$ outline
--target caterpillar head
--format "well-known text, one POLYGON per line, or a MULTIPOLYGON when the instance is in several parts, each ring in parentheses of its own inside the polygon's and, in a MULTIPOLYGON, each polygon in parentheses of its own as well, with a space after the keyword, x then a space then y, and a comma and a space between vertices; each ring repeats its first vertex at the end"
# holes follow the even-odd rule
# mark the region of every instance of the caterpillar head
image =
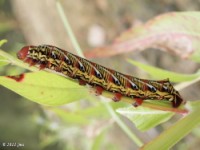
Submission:
POLYGON ((34 48, 36 46, 26 46, 22 48, 17 54, 18 59, 25 61, 23 60, 27 59, 27 55, 28 55, 30 49, 34 48))
POLYGON ((19 59, 27 63, 31 66, 35 65, 39 65, 40 67, 40 69, 44 69, 46 67, 47 61, 46 51, 45 50, 47 46, 45 45, 41 45, 39 46, 26 46, 21 49, 17 54, 18 59, 19 59))

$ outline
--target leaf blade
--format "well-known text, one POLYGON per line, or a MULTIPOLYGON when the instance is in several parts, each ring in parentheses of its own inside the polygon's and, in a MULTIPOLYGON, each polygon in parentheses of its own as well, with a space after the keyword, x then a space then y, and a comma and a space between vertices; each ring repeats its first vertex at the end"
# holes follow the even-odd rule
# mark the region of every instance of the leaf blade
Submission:
POLYGON ((81 87, 76 83, 72 81, 56 75, 44 72, 40 71, 42 72, 26 73, 23 80, 24 81, 18 82, 10 78, 3 76, 0 77, 0 84, 5 87, 35 102, 42 104, 51 106, 55 106, 64 104, 72 102, 88 96, 88 89, 81 87), (77 94, 78 91, 74 92, 74 90, 79 90, 83 91, 78 93, 80 94, 77 94))
POLYGON ((179 141, 183 138, 195 128, 199 125, 200 125, 200 119, 199 115, 200 111, 200 102, 198 101, 193 102, 187 103, 188 107, 190 107, 191 110, 189 114, 178 121, 169 128, 162 133, 157 137, 148 143, 144 145, 141 149, 144 150, 152 150, 159 149, 162 144, 162 146, 163 149, 169 149, 179 141))
POLYGON ((152 76, 156 78, 164 79, 168 78, 171 80, 169 81, 176 82, 191 81, 199 77, 200 75, 200 71, 196 72, 198 73, 192 74, 182 74, 169 71, 165 70, 152 66, 148 65, 132 60, 128 59, 128 62, 131 63, 131 64, 136 66, 143 70, 152 76))
POLYGON ((174 113, 165 111, 158 110, 154 110, 149 108, 146 108, 141 106, 137 108, 131 107, 126 107, 117 109, 117 112, 123 115, 131 120, 139 130, 144 131, 148 130, 162 123, 167 121, 168 120, 174 115, 174 113))

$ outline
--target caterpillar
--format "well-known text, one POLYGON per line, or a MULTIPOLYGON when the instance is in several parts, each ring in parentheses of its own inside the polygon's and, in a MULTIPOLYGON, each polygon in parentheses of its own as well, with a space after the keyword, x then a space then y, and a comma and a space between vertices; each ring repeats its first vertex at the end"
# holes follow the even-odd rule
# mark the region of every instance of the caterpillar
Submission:
POLYGON ((17 58, 27 63, 31 66, 35 65, 42 69, 48 69, 53 70, 60 73, 65 76, 73 79, 78 80, 80 85, 85 85, 87 84, 95 88, 96 94, 100 96, 104 90, 115 93, 113 99, 115 102, 120 101, 122 96, 129 97, 134 99, 133 104, 136 107, 142 104, 143 100, 166 100, 172 102, 172 107, 176 108, 180 106, 183 100, 178 91, 174 89, 174 88, 170 82, 169 79, 161 80, 156 81, 156 80, 139 79, 139 78, 124 74, 100 65, 80 57, 54 46, 48 45, 41 45, 37 46, 26 46, 21 49, 17 54, 17 58))

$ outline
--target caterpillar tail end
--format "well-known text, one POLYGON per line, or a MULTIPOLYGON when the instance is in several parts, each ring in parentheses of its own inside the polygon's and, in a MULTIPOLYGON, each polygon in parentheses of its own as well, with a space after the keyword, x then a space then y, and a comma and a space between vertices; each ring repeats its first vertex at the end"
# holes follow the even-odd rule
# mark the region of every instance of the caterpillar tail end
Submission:
POLYGON ((187 101, 183 100, 179 93, 174 97, 176 98, 172 101, 172 105, 174 108, 178 108, 181 104, 185 104, 186 102, 187 101))

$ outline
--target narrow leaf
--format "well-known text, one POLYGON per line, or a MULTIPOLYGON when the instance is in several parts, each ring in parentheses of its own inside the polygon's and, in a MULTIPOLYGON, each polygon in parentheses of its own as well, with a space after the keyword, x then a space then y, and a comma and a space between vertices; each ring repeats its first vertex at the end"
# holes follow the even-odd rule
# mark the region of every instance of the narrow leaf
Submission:
POLYGON ((7 59, 3 58, 5 57, 0 56, 0 66, 3 66, 8 64, 9 62, 8 63, 7 59))
POLYGON ((199 76, 200 78, 200 71, 196 72, 198 73, 192 74, 182 74, 169 71, 164 70, 156 67, 144 64, 141 63, 136 61, 130 60, 128 60, 128 62, 140 68, 145 71, 152 76, 158 79, 158 78, 160 79, 164 79, 168 78, 171 80, 169 81, 176 82, 191 81, 198 78, 199 76))
POLYGON ((0 79, 0 85, 1 85, 33 101, 41 104, 54 106, 72 102, 87 97, 89 93, 87 88, 82 87, 77 84, 77 83, 63 77, 53 74, 40 71, 42 72, 27 73, 20 77, 15 76, 11 77, 1 76, 0 79))
MULTIPOLYGON (((5 65, 9 63, 7 60, 7 59, 0 55, 0 66, 1 66, 5 65)), ((7 43, 7 40, 5 39, 1 40, 0 41, 0 48, 3 44, 7 43)))
POLYGON ((131 120, 139 130, 144 131, 145 131, 158 125, 170 119, 174 114, 174 113, 166 111, 156 110, 148 108, 142 107, 136 107, 138 108, 131 107, 127 107, 125 108, 121 108, 117 109, 117 112, 125 116, 131 120))
POLYGON ((164 149, 169 149, 179 141, 183 138, 195 128, 199 126, 200 124, 200 116, 199 118, 200 110, 200 101, 194 101, 196 102, 187 103, 191 110, 189 114, 178 121, 176 123, 166 130, 153 140, 146 144, 140 149, 143 150, 153 150, 160 149, 161 146, 163 150, 164 149))
POLYGON ((0 41, 0 48, 3 44, 7 43, 7 40, 5 39, 1 40, 0 41))

